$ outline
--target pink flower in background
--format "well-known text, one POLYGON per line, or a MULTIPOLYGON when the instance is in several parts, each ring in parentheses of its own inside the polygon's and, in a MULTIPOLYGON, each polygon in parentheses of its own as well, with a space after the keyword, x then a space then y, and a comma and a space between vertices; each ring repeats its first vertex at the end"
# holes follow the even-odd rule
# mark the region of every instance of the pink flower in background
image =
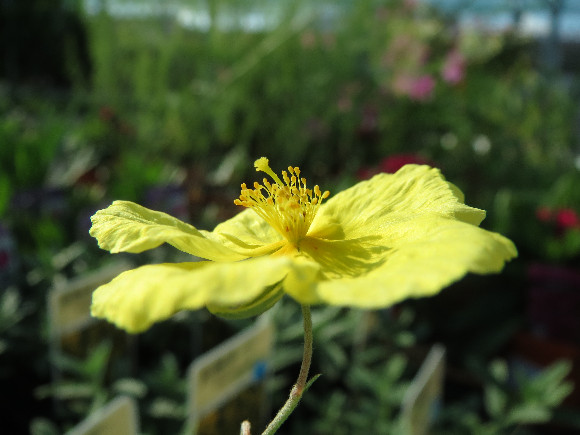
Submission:
POLYGON ((461 53, 455 49, 448 53, 446 57, 441 71, 441 75, 444 81, 451 84, 457 84, 464 80, 465 72, 465 59, 461 53))
POLYGON ((432 95, 435 85, 435 80, 432 76, 428 75, 423 75, 413 80, 410 91, 409 96, 413 99, 419 101, 424 101, 429 99, 432 95))
POLYGON ((401 95, 406 95, 413 100, 422 102, 429 100, 432 96, 436 83, 434 78, 430 75, 427 74, 419 76, 411 76, 403 75, 396 77, 393 83, 392 88, 395 93, 401 95))

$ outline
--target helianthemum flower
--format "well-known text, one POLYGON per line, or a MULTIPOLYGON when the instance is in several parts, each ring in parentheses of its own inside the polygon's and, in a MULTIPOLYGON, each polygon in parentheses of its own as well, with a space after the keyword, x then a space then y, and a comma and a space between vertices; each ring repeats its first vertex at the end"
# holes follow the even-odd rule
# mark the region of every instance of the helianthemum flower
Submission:
POLYGON ((91 235, 97 239, 100 247, 113 252, 140 252, 167 243, 189 254, 207 260, 172 264, 147 265, 126 272, 94 291, 92 315, 105 318, 130 332, 139 332, 179 311, 205 307, 219 315, 240 317, 258 314, 269 308, 286 293, 303 305, 323 303, 364 308, 383 308, 410 297, 433 295, 470 272, 483 274, 501 271, 506 261, 518 255, 514 246, 506 237, 478 228, 486 212, 464 205, 461 190, 444 180, 439 170, 427 166, 407 165, 394 174, 379 174, 331 197, 317 186, 309 188, 298 167, 290 167, 279 176, 270 168, 266 157, 255 161, 255 168, 271 177, 249 188, 243 183, 240 196, 235 203, 246 208, 235 217, 217 226, 212 232, 199 230, 166 214, 150 210, 131 202, 117 201, 92 217, 91 235))

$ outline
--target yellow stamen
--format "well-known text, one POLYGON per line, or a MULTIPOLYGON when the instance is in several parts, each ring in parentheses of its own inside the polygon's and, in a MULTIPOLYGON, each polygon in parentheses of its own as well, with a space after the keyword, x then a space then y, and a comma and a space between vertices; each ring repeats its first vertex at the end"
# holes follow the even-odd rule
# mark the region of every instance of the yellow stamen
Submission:
POLYGON ((254 165, 257 171, 261 171, 267 174, 274 180, 273 185, 263 178, 263 186, 257 182, 253 183, 254 189, 248 189, 244 182, 241 186, 241 192, 239 198, 234 200, 234 204, 251 208, 291 243, 295 245, 306 235, 315 215, 323 200, 331 194, 328 190, 322 193, 318 185, 314 186, 313 190, 307 188, 306 179, 300 176, 300 168, 288 166, 288 171, 282 171, 282 181, 269 166, 268 158, 263 157, 255 161, 254 165))

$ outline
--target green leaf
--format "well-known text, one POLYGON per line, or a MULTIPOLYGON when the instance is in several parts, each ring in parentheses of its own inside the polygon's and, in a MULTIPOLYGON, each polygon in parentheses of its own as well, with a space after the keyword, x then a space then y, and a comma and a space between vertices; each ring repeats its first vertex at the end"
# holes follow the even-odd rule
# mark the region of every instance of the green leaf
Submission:
POLYGON ((536 403, 525 403, 515 406, 509 413, 507 419, 508 424, 531 424, 544 423, 550 420, 551 416, 551 411, 546 407, 536 403))
POLYGON ((146 384, 142 381, 137 379, 131 378, 123 378, 116 381, 115 382, 112 387, 115 392, 122 395, 128 395, 139 399, 143 398, 147 394, 148 388, 146 384))
POLYGON ((394 383, 402 378, 403 373, 407 366, 407 359, 401 354, 394 354, 389 360, 385 368, 384 374, 387 379, 394 383))
POLYGON ((495 382, 485 386, 484 393, 484 400, 485 408, 489 415, 495 418, 499 418, 505 411, 508 400, 508 396, 502 387, 507 382, 509 373, 508 367, 505 361, 501 360, 494 360, 489 367, 489 371, 495 382))
POLYGON ((504 360, 495 360, 489 365, 490 372, 493 377, 496 381, 500 383, 504 383, 508 381, 509 371, 508 366, 504 360))
POLYGON ((185 409, 183 405, 177 401, 165 398, 157 398, 150 404, 149 411, 150 415, 156 418, 182 419, 185 414, 185 409))
POLYGON ((91 352, 84 364, 84 372, 87 377, 92 378, 98 377, 100 379, 104 376, 112 350, 112 342, 106 341, 101 343, 95 348, 91 352))
POLYGON ((574 389, 574 384, 570 382, 566 382, 561 384, 554 386, 546 391, 546 395, 544 397, 544 402, 545 404, 554 408, 560 405, 563 401, 574 389))
POLYGON ((41 399, 52 397, 63 400, 76 399, 91 399, 95 394, 95 388, 89 383, 79 383, 71 381, 72 382, 61 382, 55 385, 51 384, 41 386, 35 389, 34 393, 36 398, 41 399))
POLYGON ((571 363, 567 361, 560 361, 546 368, 535 377, 527 381, 522 389, 525 399, 529 401, 535 401, 546 405, 550 407, 554 407, 560 404, 563 399, 571 392, 573 388, 571 384, 564 381, 571 369, 571 363))
POLYGON ((508 398, 507 394, 499 387, 495 385, 490 385, 485 387, 484 394, 484 400, 485 408, 491 417, 498 418, 504 413, 506 406, 508 398))
POLYGON ((30 435, 57 435, 61 433, 56 426, 56 425, 47 419, 43 418, 35 418, 30 425, 30 435))
POLYGON ((0 219, 4 216, 8 207, 11 196, 11 188, 10 181, 9 177, 3 174, 0 174, 0 219))

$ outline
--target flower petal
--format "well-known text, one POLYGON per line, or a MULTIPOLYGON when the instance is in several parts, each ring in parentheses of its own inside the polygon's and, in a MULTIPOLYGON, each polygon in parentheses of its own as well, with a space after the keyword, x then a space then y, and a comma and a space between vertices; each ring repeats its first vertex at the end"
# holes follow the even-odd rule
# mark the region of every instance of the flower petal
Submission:
POLYGON ((230 314, 236 308, 245 309, 247 305, 262 297, 265 291, 274 289, 275 284, 283 280, 292 262, 286 257, 262 257, 234 263, 197 262, 168 264, 147 265, 123 273, 109 283, 97 288, 93 294, 91 313, 96 317, 105 318, 129 332, 139 332, 145 330, 155 322, 166 319, 180 310, 193 310, 209 305, 216 307, 229 307, 230 314))
POLYGON ((217 261, 234 261, 248 258, 244 254, 224 245, 220 240, 213 239, 208 232, 198 230, 192 226, 164 213, 151 210, 134 203, 126 201, 116 201, 107 208, 99 211, 90 218, 93 224, 90 230, 90 234, 97 239, 100 247, 113 253, 124 252, 139 253, 159 246, 164 243, 168 243, 180 250, 199 257, 217 261))
POLYGON ((307 305, 317 304, 323 302, 320 298, 316 291, 318 282, 324 277, 321 274, 321 266, 316 262, 301 255, 290 257, 292 260, 292 265, 283 283, 284 291, 300 303, 307 305))
POLYGON ((384 233, 385 229, 397 222, 408 221, 413 218, 427 214, 447 217, 477 225, 483 220, 486 212, 464 205, 462 192, 455 186, 445 181, 439 170, 428 166, 406 165, 394 174, 378 174, 370 180, 361 182, 335 195, 322 205, 312 224, 308 235, 319 238, 334 239, 354 239, 384 233))
POLYGON ((256 316, 268 310, 281 299, 284 294, 282 283, 280 282, 267 287, 263 291, 256 299, 244 304, 232 307, 215 304, 208 304, 207 309, 213 314, 229 319, 241 319, 256 316))
POLYGON ((483 274, 499 272, 507 261, 515 257, 518 253, 512 242, 499 234, 490 232, 469 224, 444 218, 427 218, 414 222, 412 236, 403 241, 396 247, 386 252, 384 262, 364 276, 324 281, 319 284, 317 292, 321 300, 330 304, 374 308, 386 307, 410 297, 417 297, 435 294, 445 287, 461 278, 468 272, 483 274))
POLYGON ((274 229, 252 209, 246 209, 232 218, 216 226, 211 235, 212 239, 219 240, 223 244, 252 257, 267 254, 279 248, 284 240, 282 236, 274 229))
POLYGON ((300 242, 300 251, 305 256, 318 264, 323 279, 339 279, 347 277, 354 277, 368 274, 372 270, 379 266, 384 262, 390 248, 376 243, 377 238, 369 236, 368 238, 345 240, 337 240, 315 239, 308 236, 300 242))

